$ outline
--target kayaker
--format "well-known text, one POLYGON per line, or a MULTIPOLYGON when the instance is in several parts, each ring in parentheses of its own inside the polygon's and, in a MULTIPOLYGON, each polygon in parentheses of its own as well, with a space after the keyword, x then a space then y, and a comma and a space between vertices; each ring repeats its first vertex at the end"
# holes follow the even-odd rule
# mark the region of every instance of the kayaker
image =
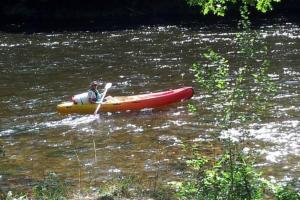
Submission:
POLYGON ((93 81, 92 83, 91 81, 90 87, 88 91, 88 101, 93 104, 97 103, 99 100, 100 102, 100 100, 102 96, 102 94, 100 94, 97 88, 98 87, 98 83, 97 81, 93 81))

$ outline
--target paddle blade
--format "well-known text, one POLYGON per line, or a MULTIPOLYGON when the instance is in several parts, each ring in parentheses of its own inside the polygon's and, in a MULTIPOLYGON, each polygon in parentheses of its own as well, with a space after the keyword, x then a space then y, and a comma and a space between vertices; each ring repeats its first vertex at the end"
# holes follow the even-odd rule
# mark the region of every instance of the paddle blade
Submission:
POLYGON ((105 89, 107 89, 111 87, 112 85, 112 83, 108 83, 105 85, 105 89))

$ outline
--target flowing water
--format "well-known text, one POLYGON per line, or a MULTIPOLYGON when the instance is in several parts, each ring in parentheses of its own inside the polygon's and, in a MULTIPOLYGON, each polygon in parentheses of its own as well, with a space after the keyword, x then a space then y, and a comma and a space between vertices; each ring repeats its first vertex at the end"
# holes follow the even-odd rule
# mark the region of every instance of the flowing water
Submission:
MULTIPOLYGON (((197 24, 186 26, 181 25, 165 26, 141 26, 137 28, 109 31, 87 32, 64 32, 24 34, 0 32, 0 119, 0 144, 6 152, 0 159, 0 188, 28 188, 37 180, 41 179, 49 172, 55 172, 64 177, 76 186, 79 177, 85 182, 93 181, 100 182, 122 174, 134 174, 146 180, 157 179, 165 183, 182 178, 182 159, 186 156, 182 145, 198 142, 204 155, 212 155, 220 150, 219 139, 229 135, 225 133, 219 136, 212 135, 211 115, 202 107, 207 100, 194 81, 190 68, 192 63, 201 61, 201 54, 211 48, 217 50, 234 61, 236 56, 233 38, 236 29, 225 24, 203 25, 197 24), (106 82, 113 82, 113 87, 107 91, 109 95, 128 95, 146 93, 193 85, 196 91, 192 101, 200 108, 198 114, 190 114, 187 109, 187 101, 159 109, 119 113, 101 113, 99 120, 89 115, 61 115, 56 112, 56 104, 69 100, 72 95, 86 91, 91 80, 100 80, 103 88, 106 82)), ((262 153, 257 165, 268 178, 280 180, 295 178, 299 180, 300 170, 299 154, 300 150, 300 29, 299 24, 282 19, 278 19, 271 23, 263 23, 256 28, 265 39, 270 48, 272 65, 271 75, 279 86, 279 92, 273 100, 276 106, 271 110, 273 116, 250 126, 252 148, 262 153)), ((238 130, 232 130, 231 137, 239 136, 238 130)))

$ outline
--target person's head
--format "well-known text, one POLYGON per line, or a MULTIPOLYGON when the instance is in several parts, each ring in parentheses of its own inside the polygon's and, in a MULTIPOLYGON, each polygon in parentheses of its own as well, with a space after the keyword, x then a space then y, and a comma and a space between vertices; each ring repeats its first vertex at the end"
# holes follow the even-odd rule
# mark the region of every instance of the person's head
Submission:
POLYGON ((98 82, 96 81, 92 81, 90 85, 90 88, 95 89, 97 88, 98 84, 98 82))

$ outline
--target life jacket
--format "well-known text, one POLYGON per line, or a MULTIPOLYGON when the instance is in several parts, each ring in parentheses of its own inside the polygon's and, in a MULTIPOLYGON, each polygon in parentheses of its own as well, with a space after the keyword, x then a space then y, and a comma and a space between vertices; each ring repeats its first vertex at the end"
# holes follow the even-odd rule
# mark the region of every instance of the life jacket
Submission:
POLYGON ((101 97, 101 96, 98 91, 92 90, 93 89, 89 89, 88 92, 88 98, 90 98, 94 101, 99 101, 101 97))

